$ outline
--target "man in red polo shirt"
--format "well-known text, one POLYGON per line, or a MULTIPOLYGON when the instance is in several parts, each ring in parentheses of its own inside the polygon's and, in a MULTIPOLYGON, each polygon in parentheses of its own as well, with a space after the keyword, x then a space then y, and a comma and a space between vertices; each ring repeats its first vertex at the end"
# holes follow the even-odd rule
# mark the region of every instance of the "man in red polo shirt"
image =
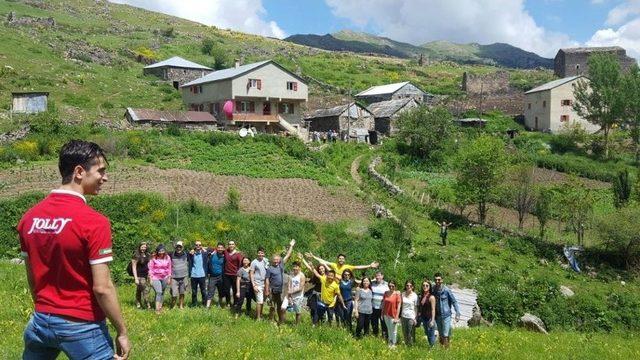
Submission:
POLYGON ((35 311, 25 330, 24 337, 25 345, 23 359, 55 359, 62 350, 70 359, 127 359, 130 347, 126 328, 112 281, 108 264, 113 259, 110 224, 108 219, 87 205, 85 195, 96 195, 107 178, 106 172, 107 160, 101 148, 95 143, 73 140, 62 146, 59 157, 59 168, 62 178, 62 185, 25 213, 18 225, 22 254, 25 259, 28 280, 35 307, 35 311), (116 347, 117 352, 114 356, 113 343, 106 325, 106 316, 117 330, 116 347))

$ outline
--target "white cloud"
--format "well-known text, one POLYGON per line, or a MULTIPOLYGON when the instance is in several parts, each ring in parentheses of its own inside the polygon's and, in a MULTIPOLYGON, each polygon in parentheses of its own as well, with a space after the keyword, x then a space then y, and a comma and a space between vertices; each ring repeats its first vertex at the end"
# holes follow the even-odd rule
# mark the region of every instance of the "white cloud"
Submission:
POLYGON ((609 11, 606 22, 610 27, 598 30, 593 35, 586 43, 587 46, 621 46, 627 50, 628 55, 637 59, 640 58, 640 0, 629 0, 616 6, 609 11))
POLYGON ((362 27, 369 26, 379 30, 381 35, 394 39, 415 44, 422 44, 429 41, 445 39, 460 43, 475 42, 483 44, 503 42, 552 58, 559 48, 578 45, 565 34, 551 32, 536 24, 535 19, 524 9, 524 0, 460 0, 447 2, 439 0, 325 0, 336 16, 348 19, 357 26, 362 27))
POLYGON ((276 22, 263 20, 267 12, 262 5, 262 0, 235 0, 231 1, 217 0, 209 0, 205 1, 197 0, 110 0, 111 2, 125 4, 163 13, 222 28, 226 28, 266 36, 281 38, 286 37, 286 33, 280 28, 276 22))

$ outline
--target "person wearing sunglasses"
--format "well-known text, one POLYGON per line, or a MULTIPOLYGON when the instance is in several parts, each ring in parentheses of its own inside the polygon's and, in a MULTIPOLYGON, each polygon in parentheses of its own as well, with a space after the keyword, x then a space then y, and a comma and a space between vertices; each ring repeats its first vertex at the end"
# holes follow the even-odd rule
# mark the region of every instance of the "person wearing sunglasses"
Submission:
POLYGON ((444 285, 443 279, 441 273, 436 273, 434 277, 435 282, 434 293, 436 300, 436 315, 435 317, 439 335, 439 342, 443 347, 448 348, 452 331, 451 314, 452 316, 452 307, 454 308, 456 313, 455 318, 456 322, 460 320, 460 310, 455 297, 449 288, 444 285))
POLYGON ((391 349, 395 349, 397 341, 397 330, 400 319, 400 314, 402 301, 401 292, 396 290, 396 285, 395 281, 389 281, 388 285, 389 289, 384 295, 383 300, 383 310, 382 312, 388 335, 388 344, 391 349))
POLYGON ((435 308, 436 300, 431 290, 431 286, 430 281, 426 280, 422 282, 421 292, 419 297, 418 310, 418 317, 419 323, 421 323, 430 346, 432 347, 436 344, 435 329, 435 318, 436 310, 435 308))

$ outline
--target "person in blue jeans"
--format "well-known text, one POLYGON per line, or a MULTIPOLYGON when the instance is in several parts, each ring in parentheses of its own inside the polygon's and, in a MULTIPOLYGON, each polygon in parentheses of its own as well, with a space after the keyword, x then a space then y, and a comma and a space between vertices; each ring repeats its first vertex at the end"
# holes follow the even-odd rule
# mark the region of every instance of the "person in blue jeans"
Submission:
POLYGON ((189 271, 188 275, 191 280, 191 285, 192 297, 191 306, 196 306, 198 303, 197 299, 198 289, 200 290, 203 306, 205 306, 207 300, 206 277, 206 268, 208 260, 207 257, 207 251, 202 247, 202 243, 199 241, 195 241, 195 249, 191 250, 188 257, 189 267, 189 271))
POLYGON ((343 298, 345 306, 339 305, 336 306, 337 317, 344 327, 345 326, 351 333, 352 329, 353 300, 352 292, 356 284, 353 278, 353 273, 348 269, 343 271, 341 280, 339 284, 341 294, 343 298))
POLYGON ((418 318, 424 329, 425 334, 431 347, 435 345, 436 341, 435 332, 436 326, 435 322, 436 306, 435 308, 436 300, 431 291, 431 286, 430 281, 426 280, 422 282, 421 291, 418 302, 418 318))
POLYGON ((442 276, 440 273, 436 273, 434 277, 435 282, 434 293, 433 291, 436 301, 436 314, 435 318, 439 335, 439 342, 443 347, 448 348, 452 331, 451 317, 452 313, 452 307, 455 308, 456 315, 454 320, 459 321, 460 317, 460 310, 457 302, 451 290, 446 287, 443 282, 442 276))

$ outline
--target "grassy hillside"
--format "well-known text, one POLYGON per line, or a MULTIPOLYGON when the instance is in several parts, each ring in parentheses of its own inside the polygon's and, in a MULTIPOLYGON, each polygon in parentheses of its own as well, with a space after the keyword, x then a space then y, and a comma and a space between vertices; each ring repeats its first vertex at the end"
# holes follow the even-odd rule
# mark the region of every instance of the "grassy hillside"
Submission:
MULTIPOLYGON (((547 359, 565 359, 569 358, 590 359, 630 359, 640 357, 640 348, 637 335, 631 334, 601 335, 595 334, 586 336, 567 332, 554 333, 548 336, 520 331, 513 331, 502 328, 465 330, 456 331, 451 351, 438 349, 428 352, 426 342, 419 333, 417 345, 411 349, 400 345, 396 351, 391 351, 379 340, 370 337, 357 342, 343 330, 325 327, 312 328, 305 312, 301 326, 286 325, 278 328, 267 322, 258 322, 242 317, 236 320, 231 317, 226 310, 214 309, 208 311, 200 308, 168 311, 159 316, 149 311, 136 310, 133 303, 134 293, 133 284, 119 287, 119 295, 133 348, 131 356, 136 359, 208 359, 222 356, 229 359, 273 358, 320 359, 336 359, 396 357, 434 359, 535 359, 543 357, 547 359)), ((0 274, 5 280, 0 285, 0 295, 6 301, 0 311, 0 325, 5 330, 0 342, 6 358, 15 359, 21 356, 23 346, 22 333, 32 310, 30 298, 27 292, 23 267, 1 262, 0 274)))
MULTIPOLYGON (((498 69, 492 67, 441 63, 420 67, 415 61, 361 56, 350 54, 337 55, 277 40, 211 27, 165 15, 123 5, 85 0, 34 2, 1 0, 0 5, 0 18, 5 19, 14 11, 16 19, 52 17, 57 25, 3 23, 0 29, 0 109, 9 109, 10 91, 51 91, 50 98, 66 120, 122 119, 125 107, 152 107, 160 109, 180 109, 183 105, 178 92, 155 78, 142 76, 143 64, 135 61, 139 55, 159 60, 178 55, 205 65, 220 67, 232 64, 234 58, 242 58, 246 62, 273 58, 292 71, 301 71, 302 75, 332 86, 331 92, 354 93, 386 82, 410 80, 431 92, 441 94, 458 94, 463 71, 489 73, 498 69), (204 42, 210 45, 207 53, 203 53, 204 42)), ((549 72, 542 71, 526 77, 526 82, 532 86, 549 78, 549 72)), ((312 96, 322 96, 325 90, 320 90, 312 80, 312 96)))

